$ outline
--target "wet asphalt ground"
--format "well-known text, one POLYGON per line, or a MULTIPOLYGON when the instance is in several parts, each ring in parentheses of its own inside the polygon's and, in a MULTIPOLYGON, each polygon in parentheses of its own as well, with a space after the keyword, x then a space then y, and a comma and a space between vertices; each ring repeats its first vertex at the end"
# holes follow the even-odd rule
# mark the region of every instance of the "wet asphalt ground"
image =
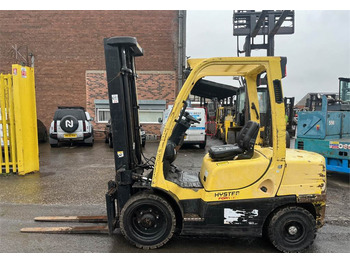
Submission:
MULTIPOLYGON (((0 175, 0 253, 7 253, 73 253, 90 252, 107 253, 111 252, 122 253, 140 253, 144 252, 161 253, 213 253, 218 252, 225 253, 229 252, 238 253, 272 253, 277 252, 269 242, 261 238, 184 237, 176 236, 160 249, 149 251, 144 251, 129 245, 122 235, 118 232, 112 236, 105 234, 74 235, 70 234, 32 234, 20 233, 21 227, 81 225, 85 224, 67 223, 42 223, 34 222, 33 218, 39 216, 72 215, 105 215, 105 195, 107 188, 107 182, 115 177, 113 151, 104 142, 96 142, 92 148, 83 146, 65 146, 58 148, 50 148, 49 144, 40 144, 40 173, 23 176, 12 175, 6 176, 0 175)), ((325 226, 319 230, 315 242, 306 252, 313 253, 335 252, 350 253, 350 219, 349 198, 350 194, 349 175, 345 174, 328 174, 326 222, 325 226)), ((186 146, 181 151, 175 163, 184 169, 199 170, 202 158, 210 146, 222 142, 209 139, 206 149, 202 150, 194 146, 186 146)), ((147 142, 144 153, 148 157, 155 155, 158 143, 147 142)))

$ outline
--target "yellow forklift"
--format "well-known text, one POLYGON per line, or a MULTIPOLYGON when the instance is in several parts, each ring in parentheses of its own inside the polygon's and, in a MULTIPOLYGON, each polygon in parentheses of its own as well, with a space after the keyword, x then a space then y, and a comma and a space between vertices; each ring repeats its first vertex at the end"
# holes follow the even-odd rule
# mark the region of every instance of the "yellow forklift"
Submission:
POLYGON ((109 182, 106 196, 108 229, 111 235, 117 227, 129 242, 139 248, 148 249, 159 248, 168 242, 174 234, 185 235, 248 236, 252 237, 267 236, 277 249, 286 252, 297 252, 305 249, 312 244, 316 235, 316 230, 324 225, 326 193, 326 171, 324 158, 318 154, 300 150, 286 149, 286 136, 285 113, 281 80, 285 75, 286 57, 244 57, 196 59, 188 59, 190 73, 177 97, 164 129, 155 159, 146 159, 143 155, 140 141, 136 85, 135 58, 144 54, 134 37, 114 37, 105 40, 106 66, 111 115, 116 173, 115 180, 109 182), (186 112, 186 101, 195 83, 206 76, 242 76, 246 82, 246 93, 249 104, 249 118, 238 135, 235 144, 212 146, 203 157, 201 168, 196 172, 185 170, 176 165, 176 159, 188 128, 198 121, 186 112), (264 146, 264 136, 260 136, 259 105, 257 90, 257 77, 264 71, 267 75, 272 137, 271 146, 264 146))
POLYGON ((224 132, 225 130, 224 143, 227 144, 235 144, 236 140, 236 136, 237 134, 241 129, 241 127, 239 127, 236 125, 235 118, 235 110, 233 107, 229 107, 227 108, 226 109, 226 115, 224 121, 224 132))
MULTIPOLYGON (((133 167, 121 166, 117 168, 117 179, 110 189, 110 199, 116 199, 118 208, 114 220, 127 240, 137 247, 147 249, 160 247, 170 240, 174 233, 178 234, 244 236, 260 236, 265 232, 274 246, 284 252, 300 251, 312 244, 316 235, 316 229, 321 227, 324 222, 326 191, 326 171, 324 158, 319 154, 286 148, 285 143, 286 124, 281 80, 285 74, 286 58, 276 57, 245 57, 243 58, 225 58, 191 59, 188 62, 191 72, 177 97, 163 132, 154 163, 147 165, 140 163, 133 167), (249 119, 237 137, 237 145, 212 146, 203 158, 202 167, 198 172, 183 170, 174 164, 186 131, 196 120, 186 112, 186 101, 194 84, 205 76, 241 76, 245 78, 247 89, 247 97, 251 111, 249 119), (272 146, 264 147, 262 139, 259 135, 259 103, 257 93, 257 76, 264 72, 267 74, 271 114, 272 146), (146 166, 151 171, 145 173, 146 166)), ((117 80, 122 67, 111 66, 108 61, 116 61, 107 56, 107 77, 110 91, 117 80)), ((114 48, 114 56, 120 53, 120 39, 112 38, 105 41, 109 49, 114 48)), ((123 158, 122 149, 117 147, 117 161, 123 158)), ((134 93, 130 86, 126 87, 122 84, 120 89, 134 93)), ((120 126, 115 116, 111 110, 113 122, 120 126)), ((124 44, 135 41, 124 39, 124 44)), ((135 49, 136 44, 127 48, 131 50, 135 49)), ((134 77, 137 73, 132 71, 130 76, 134 77)), ((128 70, 134 70, 129 65, 128 70)), ((110 93, 110 97, 116 94, 110 93)))
POLYGON ((216 117, 217 133, 217 137, 222 140, 223 140, 224 144, 234 144, 235 142, 236 132, 240 130, 240 128, 237 128, 235 121, 235 110, 233 106, 221 106, 217 108, 216 117))
POLYGON ((217 129, 216 133, 216 137, 222 140, 224 139, 224 131, 225 133, 224 127, 225 109, 223 106, 219 106, 216 110, 216 125, 217 129))

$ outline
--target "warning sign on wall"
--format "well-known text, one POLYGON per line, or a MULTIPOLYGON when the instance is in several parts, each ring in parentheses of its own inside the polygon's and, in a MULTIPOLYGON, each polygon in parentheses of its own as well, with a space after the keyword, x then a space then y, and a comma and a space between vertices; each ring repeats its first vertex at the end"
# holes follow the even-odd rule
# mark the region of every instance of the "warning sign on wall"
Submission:
POLYGON ((21 70, 21 74, 22 78, 27 78, 27 72, 25 67, 22 67, 21 70))

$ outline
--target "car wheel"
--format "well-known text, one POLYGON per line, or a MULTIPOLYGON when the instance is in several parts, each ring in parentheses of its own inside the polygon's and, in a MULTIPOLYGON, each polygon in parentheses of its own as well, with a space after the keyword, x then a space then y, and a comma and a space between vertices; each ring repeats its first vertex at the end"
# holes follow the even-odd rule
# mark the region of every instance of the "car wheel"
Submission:
POLYGON ((57 148, 58 147, 58 143, 56 144, 50 144, 51 148, 57 148))
POLYGON ((200 149, 204 149, 206 147, 207 137, 206 135, 205 138, 205 139, 203 143, 199 144, 200 149))
POLYGON ((142 147, 145 147, 146 141, 142 141, 142 147))
POLYGON ((310 246, 313 242, 316 236, 316 226, 315 219, 310 212, 303 208, 294 206, 292 206, 283 208, 274 214, 269 224, 268 229, 268 235, 271 242, 277 249, 283 252, 298 252, 302 251, 310 246))
POLYGON ((161 197, 150 193, 141 193, 130 198, 121 211, 120 220, 120 228, 122 233, 128 241, 139 248, 148 249, 153 249, 161 247, 169 241, 173 235, 176 224, 176 219, 174 211, 167 201, 161 197))

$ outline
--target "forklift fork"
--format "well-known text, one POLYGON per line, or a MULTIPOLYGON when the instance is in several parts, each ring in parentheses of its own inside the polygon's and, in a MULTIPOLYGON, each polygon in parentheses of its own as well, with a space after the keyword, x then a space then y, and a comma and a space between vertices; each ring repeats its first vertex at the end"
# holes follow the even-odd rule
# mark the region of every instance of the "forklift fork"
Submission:
MULTIPOLYGON (((98 226, 75 226, 53 227, 40 227, 22 228, 20 232, 27 233, 51 233, 70 234, 68 233, 79 234, 104 233, 108 233, 108 226, 104 225, 98 226)), ((34 218, 34 221, 41 222, 67 222, 88 223, 107 223, 107 216, 53 216, 47 217, 38 217, 34 218)))
POLYGON ((112 236, 114 230, 119 226, 118 219, 116 215, 115 199, 116 193, 116 185, 114 181, 110 181, 108 184, 109 191, 106 194, 106 198, 107 216, 47 216, 35 217, 33 221, 40 222, 58 222, 93 223, 103 223, 108 225, 90 226, 74 226, 52 227, 40 227, 22 228, 20 232, 27 233, 43 233, 78 234, 107 233, 112 236))

